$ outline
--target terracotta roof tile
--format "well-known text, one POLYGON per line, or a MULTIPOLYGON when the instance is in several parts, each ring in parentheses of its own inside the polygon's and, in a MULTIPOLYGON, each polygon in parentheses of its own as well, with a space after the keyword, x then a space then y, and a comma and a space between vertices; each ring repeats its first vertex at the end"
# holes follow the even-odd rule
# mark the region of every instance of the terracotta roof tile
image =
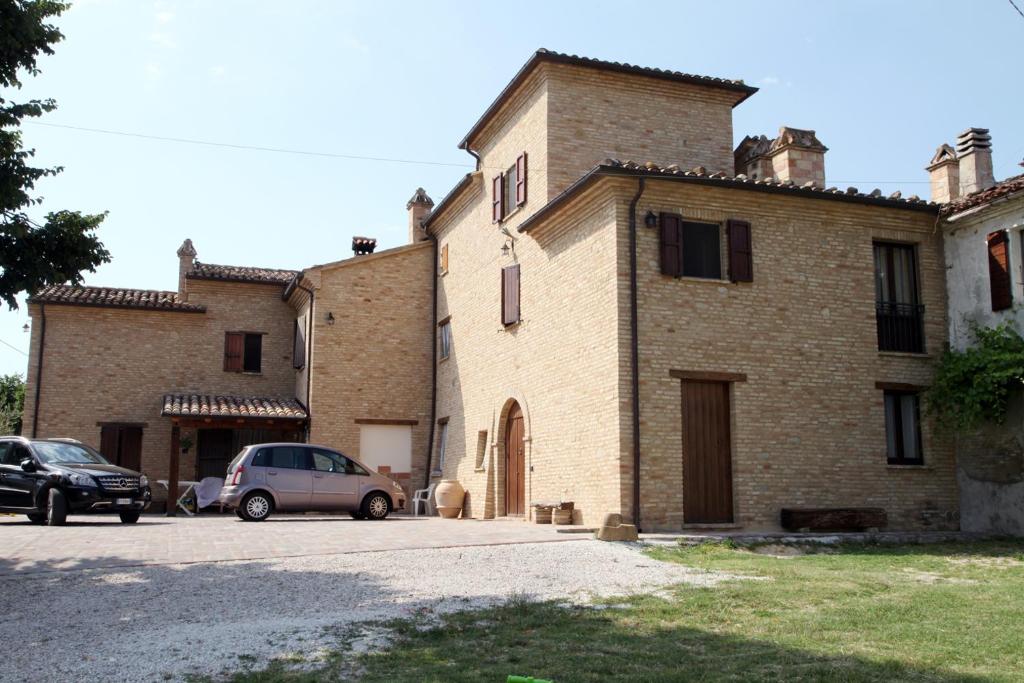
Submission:
POLYGON ((1018 192, 1024 191, 1024 173, 1006 179, 985 190, 978 191, 945 205, 941 211, 944 216, 963 211, 1018 192))
POLYGON ((292 419, 306 419, 309 415, 296 399, 289 399, 196 394, 168 394, 163 397, 163 407, 160 415, 179 417, 217 417, 240 418, 292 419))
POLYGON ((71 285, 56 285, 43 288, 28 299, 29 303, 42 303, 72 305, 192 312, 202 312, 206 310, 204 306, 180 300, 177 292, 71 285))
POLYGON ((209 264, 196 261, 187 276, 191 279, 221 280, 226 281, 268 283, 287 285, 299 271, 256 267, 209 264))

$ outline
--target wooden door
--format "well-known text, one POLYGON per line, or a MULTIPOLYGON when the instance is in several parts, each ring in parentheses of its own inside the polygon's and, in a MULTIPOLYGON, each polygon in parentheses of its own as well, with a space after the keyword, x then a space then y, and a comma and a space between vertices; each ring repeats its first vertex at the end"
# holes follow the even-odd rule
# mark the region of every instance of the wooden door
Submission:
POLYGON ((207 477, 214 477, 225 478, 227 467, 234 455, 232 448, 233 444, 233 430, 227 429, 200 429, 198 433, 198 440, 196 470, 197 481, 207 477))
POLYGON ((729 386, 727 382, 697 381, 683 380, 682 385, 682 398, 684 523, 731 523, 733 519, 729 386))
POLYGON ((525 511, 525 458, 523 417, 519 404, 513 404, 509 411, 505 433, 505 515, 523 515, 525 511))
POLYGON ((118 464, 123 467, 136 471, 141 471, 142 427, 121 427, 119 442, 118 464))

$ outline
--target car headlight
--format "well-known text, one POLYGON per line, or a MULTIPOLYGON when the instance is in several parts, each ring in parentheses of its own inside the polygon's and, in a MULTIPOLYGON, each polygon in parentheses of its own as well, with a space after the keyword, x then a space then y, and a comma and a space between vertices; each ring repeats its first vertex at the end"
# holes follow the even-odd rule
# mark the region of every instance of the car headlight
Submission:
POLYGON ((148 486, 148 478, 144 475, 140 475, 139 482, 139 488, 143 488, 148 486))
POLYGON ((97 485, 95 480, 89 474, 75 473, 68 474, 68 479, 71 484, 75 486, 86 487, 96 487, 97 485))

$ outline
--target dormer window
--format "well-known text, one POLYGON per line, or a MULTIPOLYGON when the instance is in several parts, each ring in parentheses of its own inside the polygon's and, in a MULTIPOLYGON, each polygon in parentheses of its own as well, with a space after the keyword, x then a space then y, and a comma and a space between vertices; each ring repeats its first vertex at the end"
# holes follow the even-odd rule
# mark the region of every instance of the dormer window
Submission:
POLYGON ((519 207, 526 203, 527 195, 527 156, 524 151, 517 159, 515 164, 505 172, 496 176, 492 180, 492 222, 499 223, 514 212, 519 207))

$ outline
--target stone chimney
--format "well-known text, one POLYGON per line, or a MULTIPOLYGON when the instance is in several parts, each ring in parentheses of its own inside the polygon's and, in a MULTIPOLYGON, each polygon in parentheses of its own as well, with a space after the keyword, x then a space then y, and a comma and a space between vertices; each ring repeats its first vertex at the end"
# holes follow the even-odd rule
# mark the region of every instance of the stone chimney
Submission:
POLYGON ((959 160, 960 188, 960 195, 963 196, 992 187, 995 183, 992 164, 991 147, 991 137, 988 129, 978 128, 969 128, 958 136, 956 149, 959 160))
POLYGON ((177 251, 177 255, 179 259, 179 267, 178 294, 183 297, 187 296, 186 287, 187 280, 186 275, 192 270, 197 253, 190 239, 185 239, 177 251))
POLYGON ((352 239, 352 249, 355 256, 359 256, 371 254, 373 253, 377 243, 377 239, 366 237, 354 236, 352 239))
POLYGON ((824 154, 829 150, 816 137, 815 131, 781 126, 777 138, 770 139, 763 135, 754 137, 747 136, 734 151, 736 173, 758 180, 771 177, 780 182, 790 181, 799 186, 810 184, 825 188, 824 154))
POLYGON ((421 221, 428 216, 434 204, 433 200, 427 195, 423 188, 418 188, 412 197, 407 203, 407 209, 409 217, 409 242, 414 243, 426 239, 426 233, 421 225, 421 221))
POLYGON ((930 163, 926 168, 930 175, 931 201, 942 203, 953 201, 960 196, 960 162, 953 147, 944 143, 937 150, 930 163))

